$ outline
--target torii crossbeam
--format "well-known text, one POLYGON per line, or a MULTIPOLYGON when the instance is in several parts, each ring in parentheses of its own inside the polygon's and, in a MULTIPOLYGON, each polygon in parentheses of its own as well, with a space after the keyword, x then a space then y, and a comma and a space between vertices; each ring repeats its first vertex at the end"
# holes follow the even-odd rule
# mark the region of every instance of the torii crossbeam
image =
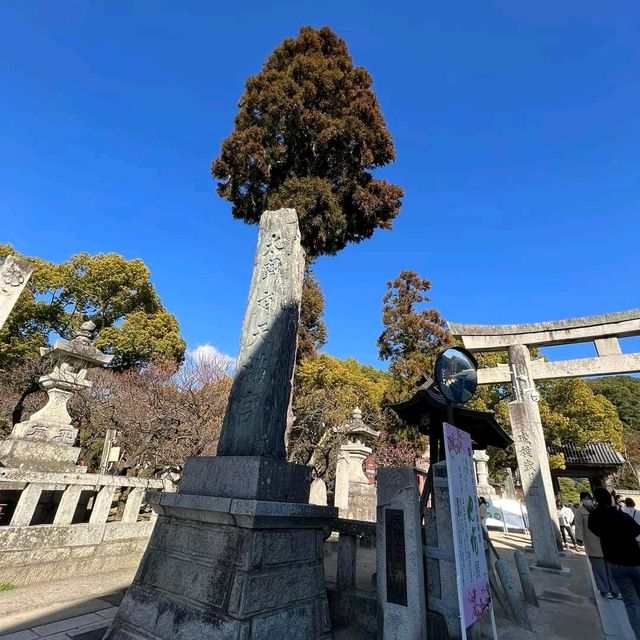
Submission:
MULTIPOLYGON (((622 354, 618 338, 640 336, 640 308, 629 311, 549 322, 509 325, 479 325, 448 323, 451 333, 462 338, 465 348, 473 352, 487 352, 504 350, 513 345, 524 345, 530 347, 544 347, 585 342, 594 342, 597 353, 597 357, 550 362, 540 358, 531 362, 533 380, 596 376, 610 374, 626 374, 640 371, 640 354, 622 354)), ((511 382, 511 372, 509 366, 505 364, 491 368, 479 369, 478 374, 479 385, 511 382)))

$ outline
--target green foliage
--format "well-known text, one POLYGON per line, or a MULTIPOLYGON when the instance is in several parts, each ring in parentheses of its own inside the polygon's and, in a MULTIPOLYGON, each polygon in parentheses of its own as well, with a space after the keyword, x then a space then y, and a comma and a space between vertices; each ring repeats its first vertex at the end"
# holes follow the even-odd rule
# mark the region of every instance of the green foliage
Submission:
POLYGON ((5 592, 11 590, 15 588, 15 584, 8 582, 0 582, 0 592, 5 592))
POLYGON ((412 394, 415 390, 415 384, 423 373, 431 375, 436 356, 441 351, 452 343, 452 339, 446 328, 446 324, 437 310, 424 307, 431 301, 427 294, 431 287, 430 281, 422 278, 415 271, 403 270, 395 280, 387 282, 387 292, 383 298, 382 321, 384 329, 377 342, 380 359, 390 361, 389 371, 394 381, 394 397, 412 394))
POLYGON ((342 441, 333 430, 348 421, 357 406, 361 409, 365 423, 376 429, 384 428, 386 419, 381 408, 391 380, 388 374, 373 367, 361 364, 352 358, 341 360, 325 354, 319 354, 305 359, 296 367, 293 406, 293 412, 296 419, 292 429, 289 450, 290 459, 304 464, 311 463, 316 469, 317 475, 324 475, 334 469, 336 449, 342 441))
MULTIPOLYGON (((93 255, 79 253, 59 265, 36 258, 27 258, 34 267, 34 273, 0 333, 0 367, 7 367, 37 354, 39 347, 47 345, 50 334, 72 339, 83 320, 91 319, 102 334, 99 339, 99 345, 116 356, 115 365, 124 367, 154 358, 162 360, 181 361, 186 345, 180 336, 176 319, 164 309, 150 281, 150 272, 141 259, 128 260, 114 253, 93 255)), ((10 245, 0 245, 0 260, 11 253, 17 254, 10 245)))
POLYGON ((580 447, 591 441, 609 442, 619 451, 622 447, 622 437, 623 427, 614 405, 603 396, 594 394, 587 382, 580 379, 550 381, 539 386, 543 398, 540 403, 540 412, 547 442, 562 444, 573 444, 580 447))
POLYGON ((107 327, 102 332, 95 341, 95 345, 108 353, 116 354, 115 364, 121 368, 127 368, 153 360, 163 362, 180 362, 183 358, 186 345, 180 335, 179 326, 175 317, 164 309, 151 314, 139 311, 129 314, 120 325, 107 327))
POLYGON ((627 429, 640 431, 640 379, 628 376, 615 376, 595 379, 587 382, 590 387, 596 394, 600 394, 607 398, 616 408, 620 419, 627 429))
POLYGON ((585 491, 591 493, 591 488, 588 480, 584 479, 580 480, 576 480, 562 477, 558 479, 561 495, 562 493, 562 500, 564 504, 574 504, 580 502, 579 493, 585 491))
POLYGON ((327 336, 326 325, 322 319, 325 306, 324 297, 317 279, 310 266, 306 266, 302 294, 300 320, 298 332, 297 355, 298 362, 304 359, 314 356, 319 348, 325 344, 327 336))
POLYGON ((395 151, 366 69, 354 66, 345 42, 327 27, 318 30, 303 26, 297 38, 287 39, 272 52, 260 72, 247 80, 232 134, 223 141, 220 156, 212 163, 212 174, 218 181, 218 194, 233 203, 233 216, 249 223, 257 223, 264 209, 295 207, 299 217, 303 243, 309 255, 334 254, 350 243, 369 238, 377 228, 389 228, 398 212, 403 191, 397 186, 373 177, 370 171, 394 161, 395 151))
MULTIPOLYGON (((612 443, 619 451, 622 446, 622 426, 615 408, 604 396, 595 394, 587 382, 581 379, 572 379, 543 382, 537 385, 541 396, 539 407, 545 438, 548 443, 565 444, 573 444, 580 447, 591 441, 603 441, 612 443)), ((511 389, 510 384, 480 386, 475 396, 469 404, 470 408, 493 411, 501 424, 507 432, 511 433, 507 403, 510 399, 511 389)), ((488 452, 490 456, 489 468, 491 477, 500 481, 504 478, 506 467, 517 469, 516 450, 512 447, 506 451, 490 448, 488 452)), ((492 352, 478 355, 479 367, 492 367, 509 362, 507 352, 492 352)), ((565 462, 563 454, 548 455, 551 469, 565 469, 565 462)), ((532 349, 532 358, 538 357, 538 352, 532 349)), ((640 441, 637 451, 640 455, 640 441)))
POLYGON ((297 420, 301 420, 301 409, 306 406, 314 413, 313 406, 323 407, 322 418, 327 426, 338 426, 347 420, 356 406, 362 410, 364 418, 377 418, 390 381, 388 374, 373 367, 361 364, 353 358, 342 360, 322 353, 302 362, 295 370, 295 387, 294 410, 297 420), (313 400, 314 395, 317 401, 313 400))
POLYGON ((624 450, 630 465, 626 465, 622 470, 617 484, 625 488, 634 488, 638 486, 638 480, 634 469, 640 469, 640 379, 628 376, 613 376, 594 379, 587 382, 593 391, 606 397, 616 408, 621 421, 624 425, 623 440, 624 450))

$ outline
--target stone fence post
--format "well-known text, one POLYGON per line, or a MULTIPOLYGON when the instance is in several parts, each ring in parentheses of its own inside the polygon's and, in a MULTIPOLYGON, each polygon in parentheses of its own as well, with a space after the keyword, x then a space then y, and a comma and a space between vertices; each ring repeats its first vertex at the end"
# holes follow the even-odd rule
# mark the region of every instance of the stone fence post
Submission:
POLYGON ((420 508, 416 474, 413 468, 383 468, 377 472, 377 587, 383 640, 399 638, 406 640, 426 640, 426 609, 420 508))

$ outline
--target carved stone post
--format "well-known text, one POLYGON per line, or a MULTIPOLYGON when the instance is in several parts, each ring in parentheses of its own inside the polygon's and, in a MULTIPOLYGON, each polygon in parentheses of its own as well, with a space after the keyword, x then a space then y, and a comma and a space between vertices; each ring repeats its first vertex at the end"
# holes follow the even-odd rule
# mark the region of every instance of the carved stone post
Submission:
POLYGON ((522 345, 509 346, 509 361, 512 368, 514 389, 516 400, 508 403, 509 412, 516 453, 529 520, 534 552, 538 566, 553 569, 561 569, 557 540, 559 533, 551 476, 541 420, 537 402, 534 400, 535 388, 531 370, 528 347, 522 345))
POLYGON ((478 494, 483 496, 488 497, 493 493, 493 489, 489 483, 489 474, 488 465, 489 457, 485 450, 477 450, 473 452, 473 459, 475 463, 476 474, 477 482, 478 494))
POLYGON ((34 270, 26 261, 20 260, 10 255, 5 260, 0 269, 0 329, 3 326, 34 270))

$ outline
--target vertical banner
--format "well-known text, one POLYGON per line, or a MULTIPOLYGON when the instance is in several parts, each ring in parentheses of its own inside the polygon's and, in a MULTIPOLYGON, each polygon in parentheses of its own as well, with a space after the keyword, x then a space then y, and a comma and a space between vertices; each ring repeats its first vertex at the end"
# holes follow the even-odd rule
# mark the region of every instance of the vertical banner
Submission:
POLYGON ((443 423, 446 454, 446 462, 453 533, 461 622, 463 630, 463 637, 467 637, 464 630, 489 610, 491 606, 491 595, 486 563, 484 542, 479 514, 477 491, 471 439, 468 433, 460 430, 449 424, 443 423))

